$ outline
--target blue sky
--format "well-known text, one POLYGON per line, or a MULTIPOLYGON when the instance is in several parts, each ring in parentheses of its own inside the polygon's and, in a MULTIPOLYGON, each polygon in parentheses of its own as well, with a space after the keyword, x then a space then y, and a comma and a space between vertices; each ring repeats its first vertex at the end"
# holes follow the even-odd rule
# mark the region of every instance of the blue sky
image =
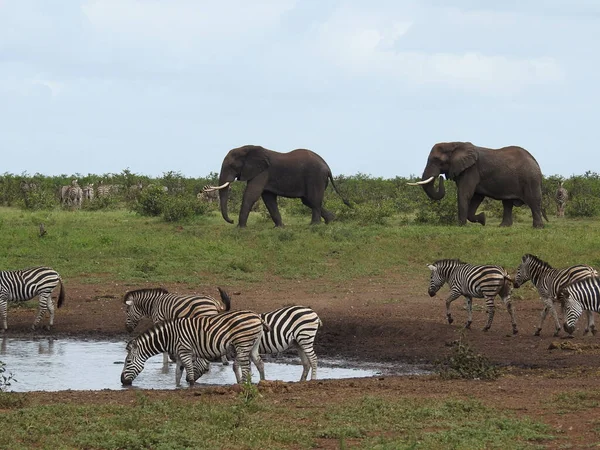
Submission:
POLYGON ((385 177, 421 175, 430 148, 438 141, 468 141, 487 147, 522 145, 536 157, 544 174, 579 175, 588 170, 600 172, 595 143, 600 122, 600 3, 596 0, 510 0, 500 1, 451 0, 391 1, 285 0, 163 0, 0 0, 0 173, 85 174, 117 173, 126 168, 138 174, 157 176, 172 170, 191 177, 219 171, 224 154, 233 147, 254 143, 281 152, 308 147, 324 157, 335 175, 363 173, 385 177))

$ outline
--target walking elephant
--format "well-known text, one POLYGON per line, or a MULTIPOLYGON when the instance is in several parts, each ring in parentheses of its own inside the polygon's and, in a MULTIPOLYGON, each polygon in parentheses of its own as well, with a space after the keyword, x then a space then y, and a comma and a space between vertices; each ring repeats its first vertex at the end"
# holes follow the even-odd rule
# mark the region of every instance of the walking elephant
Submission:
MULTIPOLYGON (((287 153, 282 153, 266 149, 260 146, 246 145, 229 151, 223 161, 219 178, 219 187, 205 186, 204 192, 219 190, 220 207, 223 218, 228 222, 233 223, 227 212, 229 185, 236 179, 247 182, 239 215, 238 227, 245 227, 251 208, 261 196, 276 227, 283 226, 277 203, 277 196, 301 199, 302 203, 312 209, 312 224, 320 223, 321 217, 328 223, 335 218, 334 214, 322 207, 324 192, 330 179, 335 192, 342 197, 334 183, 330 168, 320 156, 310 150, 297 149, 287 153)), ((342 199, 346 205, 351 206, 346 199, 342 199)))
POLYGON ((448 179, 456 182, 457 188, 459 225, 465 225, 467 220, 485 225, 486 221, 484 213, 476 214, 477 209, 486 196, 503 202, 504 210, 501 226, 511 226, 513 222, 512 211, 513 206, 528 205, 532 212, 534 228, 543 228, 542 214, 547 221, 547 217, 542 209, 542 175, 538 163, 530 153, 521 147, 511 146, 498 149, 492 149, 476 146, 469 142, 435 143, 430 153, 421 181, 409 184, 422 186, 428 196, 434 200, 441 200, 445 194, 444 184, 442 174, 448 179), (437 191, 434 185, 436 177, 440 177, 437 191))

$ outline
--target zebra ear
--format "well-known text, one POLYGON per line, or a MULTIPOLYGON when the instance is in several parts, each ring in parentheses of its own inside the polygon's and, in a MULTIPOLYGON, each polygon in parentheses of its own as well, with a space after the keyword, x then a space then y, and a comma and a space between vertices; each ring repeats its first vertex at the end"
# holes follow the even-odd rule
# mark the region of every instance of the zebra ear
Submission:
POLYGON ((432 271, 434 271, 436 268, 434 265, 428 264, 427 267, 432 271))
POLYGON ((126 300, 125 303, 126 305, 131 306, 133 305, 133 301, 129 299, 130 300, 126 300))

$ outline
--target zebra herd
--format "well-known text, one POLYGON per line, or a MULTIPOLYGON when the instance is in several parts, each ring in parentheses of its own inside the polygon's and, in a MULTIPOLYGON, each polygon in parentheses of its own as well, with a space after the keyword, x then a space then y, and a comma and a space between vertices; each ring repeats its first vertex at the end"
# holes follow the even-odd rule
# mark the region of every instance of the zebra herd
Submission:
POLYGON ((574 331, 576 322, 583 312, 586 311, 587 323, 584 333, 596 334, 593 312, 600 312, 600 280, 597 270, 587 265, 576 265, 561 269, 556 269, 533 254, 523 254, 514 281, 503 267, 494 265, 474 265, 463 262, 458 259, 443 259, 427 265, 431 272, 428 294, 433 297, 446 282, 450 288, 450 293, 446 300, 446 316, 448 323, 452 323, 453 319, 450 310, 451 303, 461 296, 465 296, 468 318, 465 327, 470 328, 472 321, 472 298, 484 298, 486 302, 488 318, 482 331, 488 331, 492 324, 495 310, 494 299, 499 294, 510 316, 513 334, 518 333, 514 311, 510 296, 512 287, 518 288, 530 280, 536 288, 543 304, 539 325, 534 334, 539 337, 546 314, 550 311, 555 321, 555 336, 559 335, 561 327, 554 304, 558 302, 564 313, 564 330, 571 335, 574 331))
POLYGON ((322 323, 317 314, 310 308, 302 306, 287 306, 267 313, 257 314, 251 311, 231 311, 231 301, 229 295, 219 287, 221 302, 207 295, 174 295, 162 288, 131 290, 124 295, 126 310, 126 327, 131 333, 143 317, 152 318, 154 326, 130 341, 127 347, 128 353, 121 377, 122 384, 130 385, 143 368, 145 361, 150 357, 163 352, 164 363, 169 356, 176 362, 176 384, 179 385, 183 369, 186 373, 186 380, 191 386, 202 375, 208 371, 210 361, 218 359, 228 365, 227 356, 234 358, 233 369, 238 383, 244 381, 250 371, 250 359, 258 369, 261 381, 265 379, 264 365, 259 355, 280 353, 293 346, 297 349, 303 365, 303 371, 300 380, 305 381, 311 369, 311 379, 316 379, 317 369, 317 359, 313 347, 316 334, 322 323))
MULTIPOLYGON (((218 360, 227 365, 229 359, 233 359, 233 370, 238 383, 245 381, 250 373, 250 361, 257 367, 261 380, 265 379, 264 364, 260 355, 281 353, 293 347, 298 351, 303 368, 300 380, 317 379, 317 359, 314 349, 315 337, 322 323, 318 315, 310 308, 298 305, 282 307, 273 311, 259 314, 250 310, 233 311, 229 294, 219 288, 220 300, 207 295, 175 295, 162 288, 146 288, 127 292, 122 299, 126 309, 125 328, 132 333, 143 317, 150 318, 154 325, 128 342, 126 349, 127 355, 121 375, 122 385, 130 385, 143 369, 145 361, 152 356, 162 353, 165 363, 170 357, 176 364, 175 381, 178 386, 185 370, 187 383, 192 385, 209 370, 210 363, 218 360)), ((524 254, 513 278, 502 266, 469 264, 456 259, 443 259, 427 265, 431 272, 428 292, 433 298, 446 282, 451 289, 446 300, 446 320, 451 324, 454 320, 450 311, 451 303, 461 296, 465 296, 468 317, 465 327, 470 329, 472 322, 472 298, 485 298, 487 308, 487 322, 482 330, 487 331, 491 328, 495 312, 494 299, 499 294, 510 316, 513 335, 518 332, 511 296, 512 289, 531 281, 538 291, 543 307, 535 334, 539 336, 546 316, 550 311, 555 323, 554 337, 560 333, 561 325, 554 304, 558 302, 564 315, 563 329, 571 336, 574 331, 576 322, 585 310, 587 321, 584 333, 596 333, 593 312, 600 312, 600 278, 597 271, 589 265, 578 265, 557 269, 533 254, 524 254)), ((2 322, 1 333, 7 329, 7 306, 9 301, 24 301, 39 296, 39 308, 31 328, 36 329, 47 310, 50 316, 48 330, 54 324, 54 306, 51 296, 54 289, 60 286, 57 307, 61 307, 65 297, 63 282, 59 274, 49 267, 36 267, 30 269, 7 271, 0 271, 0 318, 2 322)))

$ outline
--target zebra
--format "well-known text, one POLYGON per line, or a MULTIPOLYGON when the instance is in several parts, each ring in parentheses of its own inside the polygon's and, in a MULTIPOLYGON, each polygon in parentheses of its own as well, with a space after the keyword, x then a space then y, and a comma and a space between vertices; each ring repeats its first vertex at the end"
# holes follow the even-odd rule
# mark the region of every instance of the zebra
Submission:
POLYGON ((62 306, 65 296, 65 292, 62 280, 59 274, 54 270, 48 267, 35 267, 21 270, 7 271, 0 271, 0 317, 2 320, 2 328, 0 332, 4 332, 7 328, 7 311, 8 301, 25 301, 39 295, 39 303, 38 312, 31 328, 34 331, 44 315, 47 309, 50 314, 48 329, 52 328, 54 321, 54 307, 51 296, 52 292, 56 286, 60 284, 60 291, 57 303, 58 309, 62 306))
POLYGON ((575 331, 575 323, 582 313, 582 311, 591 311, 600 312, 600 279, 597 275, 589 278, 582 279, 574 282, 564 287, 559 291, 558 298, 564 305, 565 314, 563 328, 570 335, 575 331))
POLYGON ((70 186, 62 186, 60 196, 61 194, 61 203, 64 205, 71 206, 80 207, 82 202, 83 196, 83 191, 78 184, 77 179, 73 179, 70 186))
POLYGON ((564 212, 566 203, 568 200, 568 193, 567 189, 563 187, 563 181, 560 181, 560 184, 555 194, 555 200, 557 204, 557 217, 564 217, 564 212))
POLYGON ((218 191, 202 191, 197 194, 197 199, 204 202, 209 203, 218 202, 219 198, 218 191))
POLYGON ((107 197, 115 194, 119 192, 120 186, 118 185, 109 184, 105 184, 101 180, 100 183, 97 187, 97 193, 98 197, 107 197))
POLYGON ((92 201, 94 197, 94 187, 93 183, 92 183, 85 185, 82 191, 83 199, 87 201, 92 201))
POLYGON ((472 322, 472 298, 485 298, 487 307, 488 319, 483 331, 488 331, 491 327, 495 311, 494 299, 496 295, 500 296, 506 307, 511 319, 512 329, 513 334, 518 333, 514 312, 510 298, 512 281, 503 267, 492 265, 473 265, 463 262, 458 259, 441 259, 427 266, 431 271, 430 282, 428 292, 431 297, 435 296, 438 290, 447 282, 450 288, 450 294, 446 300, 446 316, 449 324, 453 323, 453 319, 450 310, 450 303, 462 295, 465 296, 468 314, 468 320, 464 327, 469 329, 472 322))
MULTIPOLYGON (((143 317, 150 317, 154 324, 170 319, 213 315, 230 310, 230 296, 219 287, 222 303, 210 296, 170 294, 165 288, 148 288, 129 291, 124 295, 123 302, 126 306, 126 330, 131 333, 137 326, 143 317)), ((163 356, 163 363, 168 364, 168 356, 165 352, 163 356)), ((224 365, 228 364, 227 358, 223 356, 222 361, 224 365)))
MULTIPOLYGON (((540 336, 543 324, 549 310, 555 320, 555 331, 554 336, 558 336, 560 332, 561 327, 557 312, 553 304, 554 301, 558 301, 558 294, 561 289, 567 285, 578 280, 594 276, 598 276, 598 272, 592 267, 587 265, 576 265, 561 269, 555 269, 551 265, 532 254, 524 254, 517 269, 513 287, 518 288, 529 280, 534 284, 539 294, 544 307, 541 313, 540 322, 534 334, 536 336, 540 336)), ((591 329, 592 333, 595 333, 595 329, 593 313, 587 311, 588 326, 586 333, 591 329)))
POLYGON ((232 369, 239 384, 250 375, 250 358, 259 369, 263 367, 263 363, 258 353, 259 339, 264 328, 269 329, 259 315, 251 311, 242 311, 229 311, 213 316, 201 316, 169 320, 156 324, 129 342, 126 349, 127 355, 121 377, 121 383, 129 386, 142 370, 147 359, 161 352, 165 352, 176 357, 176 382, 181 376, 181 367, 185 368, 187 382, 192 386, 195 382, 196 371, 199 365, 193 359, 213 360, 227 354, 231 346, 236 354, 232 369), (238 369, 241 365, 241 377, 238 369))
MULTIPOLYGON (((280 353, 293 346, 297 349, 303 365, 303 370, 300 381, 305 381, 312 368, 311 379, 317 379, 317 358, 313 348, 314 340, 318 329, 322 326, 322 322, 318 316, 311 308, 297 305, 284 307, 270 312, 259 314, 265 323, 269 326, 270 330, 262 333, 258 350, 260 355, 280 353)), ((264 367, 258 367, 261 380, 265 380, 264 367)))

